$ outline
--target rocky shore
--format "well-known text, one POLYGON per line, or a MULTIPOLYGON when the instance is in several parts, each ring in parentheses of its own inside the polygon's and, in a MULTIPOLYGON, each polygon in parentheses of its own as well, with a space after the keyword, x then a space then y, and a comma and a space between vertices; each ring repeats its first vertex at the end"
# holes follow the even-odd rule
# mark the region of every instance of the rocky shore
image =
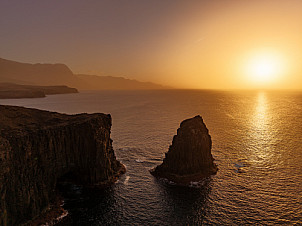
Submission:
POLYGON ((41 98, 47 96, 45 95, 61 94, 74 93, 78 93, 77 89, 62 85, 63 86, 40 86, 26 85, 22 85, 11 83, 0 83, 0 99, 10 99, 31 98, 41 98))
MULTIPOLYGON (((119 175, 125 172, 125 167, 116 159, 110 138, 111 126, 111 116, 99 113, 95 114, 88 114, 68 115, 20 107, 8 106, 0 105, 0 221, 0 225, 17 225, 26 223, 42 214, 46 214, 49 209, 56 209, 57 198, 56 187, 58 181, 67 178, 84 185, 106 185, 115 181, 119 175)), ((57 211, 61 214, 63 211, 57 211)))
POLYGON ((216 173, 218 169, 211 154, 212 142, 208 130, 201 117, 199 115, 181 122, 180 127, 177 131, 177 135, 174 136, 173 140, 168 152, 166 153, 162 164, 151 170, 150 173, 156 177, 165 178, 178 184, 185 185, 189 185, 193 181, 199 181, 204 178, 216 173))

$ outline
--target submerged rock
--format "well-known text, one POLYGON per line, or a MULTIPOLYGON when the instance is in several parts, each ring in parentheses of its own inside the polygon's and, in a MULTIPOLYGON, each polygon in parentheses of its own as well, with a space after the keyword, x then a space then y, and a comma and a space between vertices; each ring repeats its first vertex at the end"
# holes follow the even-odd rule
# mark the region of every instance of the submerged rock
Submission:
POLYGON ((151 170, 151 174, 157 177, 165 178, 178 184, 188 185, 192 181, 197 181, 216 173, 218 170, 211 153, 212 143, 208 130, 201 117, 199 115, 183 121, 180 125, 180 127, 177 131, 177 135, 174 136, 173 140, 168 152, 166 153, 162 164, 151 170))
POLYGON ((19 107, 0 105, 0 221, 0 225, 15 225, 22 224, 44 213, 57 203, 56 187, 58 179, 63 178, 67 175, 72 177, 77 183, 81 183, 85 185, 106 185, 114 182, 119 175, 125 172, 125 168, 120 162, 116 160, 110 137, 111 123, 111 116, 103 114, 87 114, 69 115, 19 107))

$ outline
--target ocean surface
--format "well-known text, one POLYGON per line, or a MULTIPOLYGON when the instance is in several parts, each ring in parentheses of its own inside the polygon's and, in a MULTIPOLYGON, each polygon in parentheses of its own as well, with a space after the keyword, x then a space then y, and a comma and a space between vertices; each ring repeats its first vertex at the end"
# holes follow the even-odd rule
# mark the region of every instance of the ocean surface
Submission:
POLYGON ((16 105, 67 113, 97 112, 110 113, 113 119, 112 134, 113 144, 117 157, 127 168, 127 173, 121 177, 117 183, 103 190, 89 189, 73 185, 64 190, 65 201, 64 208, 68 210, 70 221, 73 225, 206 225, 210 224, 233 225, 251 224, 266 225, 286 224, 291 225, 302 225, 302 92, 244 91, 240 92, 224 91, 170 90, 168 91, 96 91, 82 92, 78 94, 56 95, 38 99, 0 100, 0 104, 16 105), (197 183, 192 183, 192 187, 180 187, 164 181, 155 179, 149 172, 150 169, 161 163, 164 156, 181 121, 196 115, 201 115, 209 130, 213 143, 212 153, 219 168, 218 174, 197 183))

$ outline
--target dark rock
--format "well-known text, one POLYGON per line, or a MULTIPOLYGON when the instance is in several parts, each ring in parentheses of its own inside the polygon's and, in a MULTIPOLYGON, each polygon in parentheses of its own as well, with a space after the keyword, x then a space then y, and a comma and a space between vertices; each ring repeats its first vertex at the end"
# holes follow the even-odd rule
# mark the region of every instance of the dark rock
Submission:
POLYGON ((172 144, 166 154, 162 164, 151 170, 151 174, 157 177, 165 178, 179 184, 188 184, 192 181, 198 181, 217 172, 217 167, 211 154, 212 142, 206 126, 200 116, 195 116, 195 117, 183 121, 180 125, 180 127, 177 131, 177 135, 174 136, 172 144))
POLYGON ((111 116, 99 113, 95 114, 88 114, 68 115, 20 107, 8 106, 0 105, 0 221, 0 225, 16 225, 24 223, 47 211, 56 202, 56 189, 57 181, 67 175, 72 175, 77 181, 75 182, 85 185, 106 185, 114 182, 119 175, 125 172, 125 168, 120 162, 116 160, 110 137, 111 123, 111 116))

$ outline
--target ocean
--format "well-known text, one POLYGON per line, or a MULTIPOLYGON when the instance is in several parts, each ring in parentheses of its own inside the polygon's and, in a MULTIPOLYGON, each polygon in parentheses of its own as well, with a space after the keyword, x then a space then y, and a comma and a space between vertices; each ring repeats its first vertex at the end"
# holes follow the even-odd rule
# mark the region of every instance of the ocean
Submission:
POLYGON ((85 112, 90 113, 99 112, 111 114, 113 122, 112 131, 113 146, 117 157, 127 168, 127 172, 113 185, 104 189, 89 189, 81 186, 71 185, 64 189, 64 207, 69 213, 69 223, 73 225, 206 225, 210 224, 231 225, 255 224, 266 225, 285 224, 289 225, 302 225, 302 92, 290 91, 222 91, 188 90, 159 90, 157 91, 87 91, 76 94, 54 95, 39 99, 0 100, 0 104, 15 105, 73 114, 85 112), (189 187, 177 186, 167 181, 155 179, 149 172, 150 169, 161 163, 164 156, 181 121, 200 114, 209 130, 213 144, 212 152, 219 169, 217 174, 198 183, 194 183, 189 187))

